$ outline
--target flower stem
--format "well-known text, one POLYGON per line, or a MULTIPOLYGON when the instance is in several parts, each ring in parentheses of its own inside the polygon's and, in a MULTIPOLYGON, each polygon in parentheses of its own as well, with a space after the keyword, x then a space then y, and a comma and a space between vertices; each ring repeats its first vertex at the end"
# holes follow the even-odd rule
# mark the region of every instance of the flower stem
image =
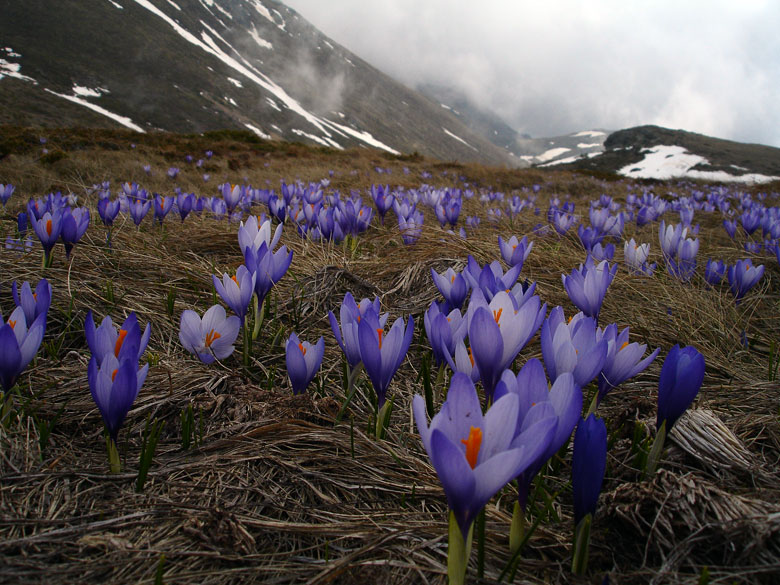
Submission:
POLYGON ((514 555, 520 548, 525 538, 526 527, 525 526, 525 515, 519 500, 514 503, 512 519, 510 527, 510 553, 514 555))
POLYGON ((110 472, 116 474, 121 472, 121 462, 116 443, 108 434, 106 437, 106 444, 108 456, 110 472))
POLYGON ((455 517, 454 512, 450 511, 449 516, 448 549, 448 571, 449 585, 464 585, 465 581, 465 576, 469 555, 470 557, 473 535, 473 524, 469 529, 468 536, 464 539, 459 525, 455 517))
POLYGON ((575 536, 573 545, 572 572, 576 575, 580 575, 584 574, 587 568, 590 536, 590 531, 592 520, 592 515, 588 514, 581 519, 575 530, 575 536))

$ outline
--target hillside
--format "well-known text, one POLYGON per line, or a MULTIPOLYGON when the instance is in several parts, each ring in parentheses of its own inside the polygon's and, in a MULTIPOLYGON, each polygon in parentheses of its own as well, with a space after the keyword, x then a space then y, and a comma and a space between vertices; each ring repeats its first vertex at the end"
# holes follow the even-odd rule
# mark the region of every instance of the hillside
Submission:
POLYGON ((419 153, 447 160, 478 161, 501 165, 513 162, 506 152, 468 129, 457 117, 419 93, 401 85, 323 35, 292 9, 274 0, 97 0, 53 2, 0 0, 0 30, 5 48, 0 52, 0 123, 49 126, 128 127, 139 131, 160 130, 195 133, 226 128, 250 130, 261 136, 340 148, 359 145, 380 148, 390 152, 419 153))

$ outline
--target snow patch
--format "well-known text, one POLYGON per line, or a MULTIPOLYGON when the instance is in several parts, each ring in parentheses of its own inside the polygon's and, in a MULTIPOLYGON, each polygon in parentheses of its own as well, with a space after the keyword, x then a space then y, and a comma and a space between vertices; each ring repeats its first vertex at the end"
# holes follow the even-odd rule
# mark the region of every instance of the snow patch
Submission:
POLYGON ((250 35, 261 48, 268 49, 272 49, 273 45, 269 42, 262 38, 261 38, 253 24, 250 31, 250 35))
POLYGON ((321 137, 311 134, 299 129, 292 129, 293 133, 299 136, 307 138, 317 143, 327 147, 334 147, 342 151, 342 147, 329 138, 321 137))
POLYGON ((181 11, 181 8, 172 0, 166 0, 168 3, 169 4, 176 9, 176 10, 181 11))
POLYGON ((276 110, 280 112, 281 112, 281 110, 274 100, 269 97, 267 97, 266 100, 269 105, 276 110))
POLYGON ((15 58, 21 58, 22 56, 20 53, 16 52, 10 47, 4 47, 6 48, 1 49, 6 53, 8 57, 15 58))
POLYGON ((573 137, 581 137, 586 136, 591 137, 604 136, 605 134, 606 133, 599 131, 589 130, 587 131, 583 131, 570 135, 573 137))
POLYGON ((551 160, 560 156, 565 153, 570 151, 570 148, 562 147, 550 149, 539 155, 535 158, 537 162, 543 163, 551 160))
POLYGON ((578 143, 576 148, 585 149, 597 147, 599 148, 603 147, 601 143, 591 143, 593 144, 585 143, 578 143))
POLYGON ((448 130, 442 126, 442 131, 443 129, 444 133, 456 140, 460 142, 469 148, 473 150, 478 152, 478 150, 469 144, 464 140, 448 130))
POLYGON ((128 117, 121 116, 76 96, 70 96, 58 93, 44 87, 44 90, 52 94, 88 108, 96 112, 112 119, 120 124, 125 126, 140 133, 145 133, 144 129, 132 122, 132 120, 128 117))
POLYGON ((269 139, 272 137, 271 136, 263 132, 258 128, 248 123, 243 124, 250 130, 260 137, 264 139, 269 139))
POLYGON ((326 46, 332 50, 334 49, 334 46, 326 40, 323 40, 323 42, 326 46))
POLYGON ((112 5, 118 9, 122 10, 123 8, 124 7, 113 0, 108 0, 112 5))
POLYGON ((273 124, 272 123, 271 128, 272 128, 276 130, 280 135, 284 133, 283 132, 277 125, 273 124))
POLYGON ((739 175, 733 175, 724 171, 711 171, 691 170, 695 166, 701 164, 709 164, 708 160, 701 156, 690 153, 684 147, 671 145, 660 145, 655 147, 643 149, 645 156, 643 160, 637 163, 625 166, 617 171, 618 174, 631 178, 647 178, 663 180, 675 178, 685 178, 727 182, 762 183, 780 179, 780 177, 775 177, 752 173, 739 175))
POLYGON ((227 80, 234 85, 239 88, 241 88, 243 87, 242 83, 239 80, 229 77, 228 76, 227 80))
POLYGON ((234 106, 238 107, 237 106, 239 105, 235 102, 235 100, 228 96, 225 96, 224 99, 234 106))
POLYGON ((107 89, 103 88, 98 88, 92 89, 87 87, 76 85, 74 84, 72 91, 74 95, 84 97, 95 97, 99 98, 105 93, 110 93, 107 89))
POLYGON ((442 103, 440 106, 445 109, 449 110, 453 109, 451 107, 447 105, 442 103))
MULTIPOLYGON (((220 4, 215 2, 214 7, 227 17, 232 20, 233 16, 230 12, 223 8, 220 4)), ((223 22, 223 26, 225 26, 223 22)))
MULTIPOLYGON (((234 70, 240 73, 273 95, 288 108, 305 119, 329 138, 331 135, 327 128, 339 132, 348 134, 372 146, 386 150, 395 154, 401 154, 377 140, 367 132, 362 132, 348 128, 326 119, 317 117, 305 109, 281 87, 264 74, 247 63, 243 64, 223 51, 216 44, 205 32, 200 32, 203 40, 199 39, 161 11, 148 0, 135 0, 136 3, 162 19, 173 28, 176 33, 189 42, 217 58, 234 70)), ((258 0, 252 0, 256 6, 261 5, 258 0)), ((337 143, 333 142, 336 147, 341 148, 337 143)), ((240 54, 231 47, 236 54, 240 54)))
POLYGON ((21 65, 17 63, 12 63, 0 58, 0 80, 4 77, 11 77, 26 81, 30 81, 37 85, 37 81, 30 77, 20 73, 21 65))

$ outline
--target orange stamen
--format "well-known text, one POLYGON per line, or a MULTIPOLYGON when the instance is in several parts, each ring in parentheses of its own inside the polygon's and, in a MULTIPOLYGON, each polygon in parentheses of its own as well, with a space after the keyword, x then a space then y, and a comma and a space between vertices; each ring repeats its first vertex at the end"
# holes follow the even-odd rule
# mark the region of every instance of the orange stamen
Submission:
POLYGON ((128 332, 126 330, 120 329, 115 345, 115 356, 119 357, 118 356, 119 352, 120 352, 128 332))
POLYGON ((210 347, 213 342, 217 339, 221 337, 221 335, 213 329, 212 329, 206 334, 205 341, 205 345, 206 347, 210 347))
POLYGON ((114 381, 118 371, 118 369, 114 369, 116 370, 113 370, 111 378, 113 383, 113 381, 114 381))
POLYGON ((469 346, 468 353, 469 357, 472 368, 473 368, 475 363, 474 360, 472 352, 472 350, 469 346))
POLYGON ((483 436, 482 429, 471 426, 468 438, 460 440, 465 445, 466 449, 465 457, 473 470, 476 466, 479 452, 483 436))
POLYGON ((51 236, 52 230, 52 221, 50 218, 46 223, 46 231, 49 236, 51 236))
POLYGON ((498 311, 493 310, 493 315, 496 323, 500 326, 500 325, 499 321, 503 310, 503 308, 499 308, 498 311))
POLYGON ((303 355, 305 356, 307 350, 303 345, 302 343, 299 343, 298 346, 303 355))
POLYGON ((378 336, 378 342, 379 348, 381 351, 382 346, 383 330, 384 329, 376 329, 378 336))
POLYGON ((623 349, 629 345, 628 341, 625 341, 621 346, 619 350, 617 351, 622 351, 623 349))
POLYGON ((9 320, 8 323, 11 327, 13 329, 15 329, 15 324, 16 326, 17 321, 13 320, 9 320))
POLYGON ((237 276, 231 276, 231 278, 236 284, 240 289, 240 285, 238 281, 237 276))

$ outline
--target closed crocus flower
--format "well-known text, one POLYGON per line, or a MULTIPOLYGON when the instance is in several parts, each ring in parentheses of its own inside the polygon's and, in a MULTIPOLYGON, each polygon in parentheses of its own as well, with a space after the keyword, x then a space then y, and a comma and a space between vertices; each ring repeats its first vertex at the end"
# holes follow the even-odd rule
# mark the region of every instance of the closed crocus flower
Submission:
POLYGON ((514 234, 507 240, 503 240, 499 235, 498 240, 499 249, 503 259, 508 266, 515 266, 520 265, 521 268, 533 248, 533 242, 529 243, 526 236, 519 240, 514 234))
POLYGON ((483 415, 474 384, 463 374, 457 373, 453 378, 444 404, 428 426, 424 399, 418 395, 414 396, 413 407, 416 424, 426 451, 443 486, 450 511, 454 514, 464 539, 478 513, 492 497, 512 479, 520 474, 547 450, 554 433, 555 421, 553 417, 547 417, 530 426, 519 435, 515 434, 515 424, 518 416, 519 398, 513 393, 506 393, 483 415))
POLYGON ((287 370, 293 392, 296 395, 304 392, 319 369, 324 355, 324 340, 321 336, 315 345, 305 341, 301 342, 294 332, 288 340, 286 346, 286 362, 287 370))
POLYGON ((446 360, 445 354, 453 355, 455 351, 455 343, 466 335, 466 328, 467 322, 457 308, 447 313, 443 313, 438 303, 433 302, 424 315, 424 325, 427 336, 432 349, 436 365, 440 365, 446 360))
POLYGON ((220 186, 222 196, 226 204, 228 213, 232 213, 238 204, 242 196, 242 191, 240 186, 227 183, 220 186))
POLYGON ((667 259, 676 257, 677 252, 680 241, 686 237, 688 229, 681 224, 671 224, 667 226, 664 220, 661 220, 659 228, 659 240, 660 246, 664 255, 667 259))
POLYGON ((95 355, 91 358, 88 368, 88 380, 92 396, 100 412, 111 439, 116 443, 118 433, 147 376, 149 365, 145 365, 139 369, 137 360, 130 358, 119 361, 113 354, 109 354, 99 366, 95 355))
POLYGON ((606 467, 607 443, 607 433, 604 421, 591 413, 586 419, 581 419, 577 427, 574 438, 572 465, 572 485, 575 527, 588 514, 595 515, 598 498, 600 494, 606 467))
POLYGON ((5 207, 6 204, 15 190, 15 186, 11 184, 0 184, 0 203, 5 207))
POLYGON ((652 275, 655 265, 647 265, 650 248, 650 243, 637 244, 632 237, 630 240, 624 243, 624 256, 625 262, 631 272, 638 274, 643 274, 652 275))
POLYGON ((468 334, 474 360, 479 370, 488 406, 492 401, 493 393, 503 371, 510 366, 520 351, 530 340, 541 325, 546 313, 546 304, 542 305, 538 296, 531 297, 519 307, 510 293, 503 291, 496 294, 488 305, 478 304, 480 297, 476 297, 469 309, 471 314, 468 330, 468 334))
POLYGON ((643 359, 643 357, 648 345, 634 342, 629 343, 629 328, 627 327, 618 333, 617 325, 613 323, 606 327, 602 333, 599 329, 597 339, 607 341, 607 349, 604 364, 598 379, 597 406, 611 389, 615 388, 627 380, 635 376, 646 369, 658 355, 660 348, 656 348, 652 353, 643 359))
POLYGON ((544 362, 550 380, 555 381, 562 373, 572 373, 576 386, 583 387, 596 377, 603 368, 607 352, 607 340, 597 338, 597 328, 595 320, 579 312, 566 322, 562 307, 556 306, 541 326, 541 345, 544 362))
POLYGON ((234 344, 239 332, 241 323, 238 317, 234 316, 227 317, 225 309, 220 305, 214 305, 206 311, 202 319, 193 310, 185 310, 181 317, 179 339, 185 349, 194 354, 204 363, 209 364, 217 359, 221 360, 231 355, 234 350, 234 344))
POLYGON ((275 249, 282 235, 283 224, 278 224, 275 230, 272 230, 272 223, 270 219, 260 218, 256 216, 249 216, 246 221, 241 223, 238 232, 238 240, 242 253, 245 253, 246 249, 250 248, 257 251, 264 242, 271 251, 275 249))
POLYGON ((136 200, 128 200, 128 211, 136 227, 139 227, 143 219, 147 214, 151 207, 151 202, 147 200, 138 199, 136 200))
POLYGON ((82 238, 88 227, 90 222, 90 214, 88 209, 84 208, 76 208, 72 210, 68 209, 63 213, 61 236, 63 241, 66 253, 66 257, 69 257, 71 251, 76 243, 82 238))
POLYGON ((679 344, 671 348, 663 364, 659 380, 658 397, 657 428, 661 428, 661 423, 666 422, 666 433, 668 434, 674 424, 694 400, 701 386, 705 370, 705 362, 702 354, 692 346, 681 348, 679 344))
POLYGON ((456 272, 452 268, 448 268, 441 274, 437 273, 433 268, 431 271, 433 281, 439 291, 447 302, 450 308, 457 309, 461 308, 470 289, 469 284, 463 274, 456 272))
POLYGON ((85 335, 90 350, 100 367, 105 356, 109 354, 114 355, 118 360, 133 359, 138 362, 146 349, 150 336, 150 324, 148 323, 142 333, 135 312, 130 313, 117 331, 110 316, 106 316, 96 328, 92 314, 89 310, 85 322, 85 335))
POLYGON ((25 310, 21 307, 16 307, 7 320, 0 325, 0 384, 6 393, 13 387, 21 373, 27 366, 36 354, 40 346, 46 328, 46 312, 40 313, 28 327, 25 317, 25 310))
POLYGON ((378 398, 377 409, 381 410, 385 403, 387 390, 392 379, 405 357, 411 342, 414 330, 414 322, 411 316, 405 328, 403 318, 397 319, 385 335, 383 328, 373 326, 368 319, 361 319, 358 323, 358 336, 361 358, 366 372, 371 381, 378 398))
POLYGON ((720 284, 726 272, 726 266, 724 262, 720 260, 714 260, 710 258, 707 262, 704 276, 707 283, 714 286, 720 284))
POLYGON ((453 373, 459 372, 464 374, 469 377, 473 384, 480 380, 479 370, 474 360, 471 349, 467 347, 464 339, 458 339, 454 345, 454 352, 450 353, 449 351, 444 354, 446 360, 453 373))
POLYGON ((41 314, 47 314, 51 303, 52 293, 51 284, 44 278, 39 281, 33 294, 29 281, 24 281, 20 288, 15 280, 12 285, 12 293, 13 299, 17 307, 21 307, 24 312, 26 322, 31 323, 41 314))
POLYGON ((521 436, 523 431, 536 421, 548 417, 554 417, 556 424, 547 449, 518 477, 518 501, 522 510, 525 511, 529 493, 533 479, 545 464, 563 445, 569 438, 580 417, 582 409, 583 397, 581 389, 575 384, 573 375, 566 373, 560 375, 550 388, 541 362, 535 358, 530 358, 516 376, 509 370, 505 370, 496 389, 496 402, 507 392, 515 393, 519 400, 518 417, 516 423, 516 435, 521 436))
POLYGON ((359 340, 357 327, 360 320, 367 319, 373 327, 384 329, 388 317, 388 313, 380 314, 380 301, 377 296, 373 301, 364 297, 358 305, 351 293, 347 292, 341 305, 339 321, 337 320, 333 312, 329 311, 329 322, 337 342, 344 354, 350 369, 354 369, 361 361, 359 340))
POLYGON ((566 291, 573 304, 586 315, 593 318, 597 321, 606 292, 612 281, 617 271, 617 264, 612 266, 605 260, 595 264, 590 255, 584 264, 580 265, 579 269, 574 269, 570 275, 562 275, 562 280, 566 291))
POLYGON ((258 304, 261 305, 270 290, 286 273, 292 260, 293 252, 288 250, 286 246, 282 246, 275 252, 271 252, 269 247, 263 242, 256 252, 250 248, 245 249, 245 263, 247 267, 255 276, 255 292, 258 298, 258 304))
POLYGON ((242 264, 238 267, 235 277, 224 273, 221 282, 216 275, 212 275, 213 283, 217 292, 223 300, 239 318, 243 324, 247 313, 250 302, 254 293, 255 281, 255 274, 249 271, 246 266, 242 264))
POLYGON ((764 271, 764 264, 754 267, 750 259, 737 260, 735 264, 729 267, 727 273, 730 288, 738 303, 744 296, 760 279, 763 275, 764 271))
POLYGON ((103 222, 107 227, 112 225, 120 210, 120 200, 111 200, 107 197, 99 199, 97 206, 98 212, 103 222))

